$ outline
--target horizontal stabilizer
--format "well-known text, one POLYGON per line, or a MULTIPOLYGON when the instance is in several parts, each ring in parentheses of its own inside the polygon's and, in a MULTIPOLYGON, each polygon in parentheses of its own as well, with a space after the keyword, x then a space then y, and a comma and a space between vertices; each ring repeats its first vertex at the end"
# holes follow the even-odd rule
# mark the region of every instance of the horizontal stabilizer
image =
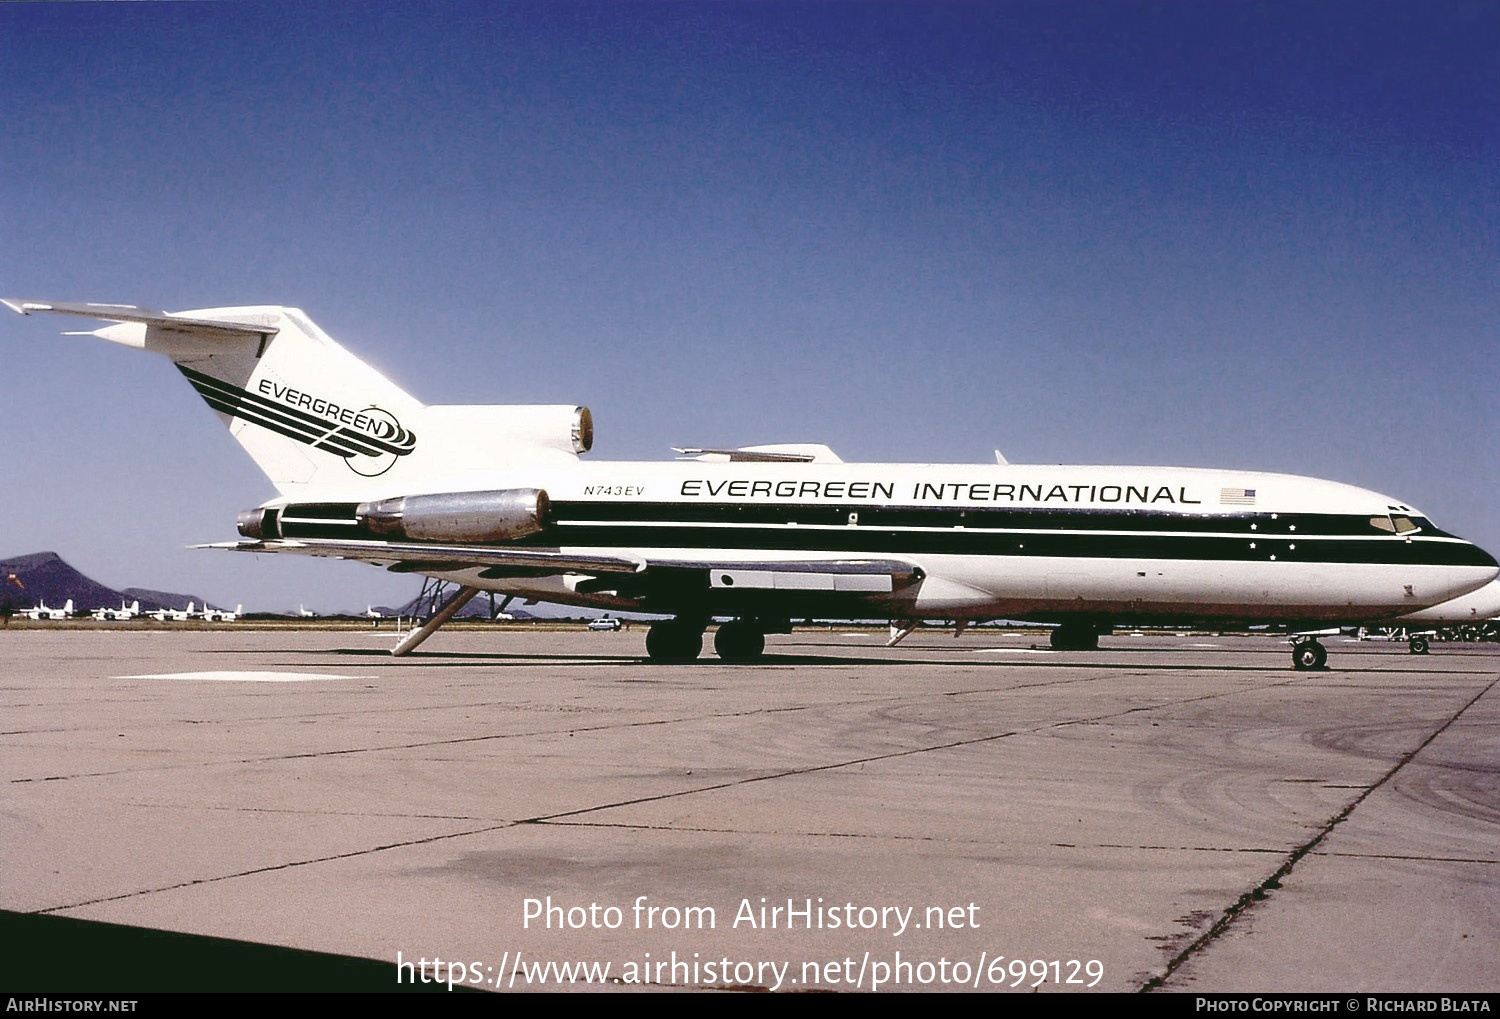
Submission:
POLYGON ((137 306, 96 303, 42 302, 13 299, 0 299, 0 303, 23 315, 41 312, 64 314, 121 322, 138 323, 170 330, 188 332, 207 337, 219 336, 226 339, 239 339, 249 337, 266 338, 277 334, 280 327, 273 325, 257 325, 219 320, 193 318, 137 306))

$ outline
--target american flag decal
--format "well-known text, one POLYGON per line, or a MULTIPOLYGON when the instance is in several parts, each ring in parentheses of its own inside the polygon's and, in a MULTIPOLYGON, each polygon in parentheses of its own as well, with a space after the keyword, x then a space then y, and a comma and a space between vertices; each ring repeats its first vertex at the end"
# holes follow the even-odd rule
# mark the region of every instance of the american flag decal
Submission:
POLYGON ((1256 499, 1256 490, 1252 489, 1228 488, 1222 488, 1219 501, 1221 505, 1255 505, 1256 499))

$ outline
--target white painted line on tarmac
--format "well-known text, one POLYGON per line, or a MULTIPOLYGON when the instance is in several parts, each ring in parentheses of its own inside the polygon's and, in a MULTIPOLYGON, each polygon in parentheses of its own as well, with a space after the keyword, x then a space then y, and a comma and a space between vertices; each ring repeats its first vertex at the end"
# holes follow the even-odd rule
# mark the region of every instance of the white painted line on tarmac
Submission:
POLYGON ((205 671, 168 674, 150 674, 112 677, 117 679, 168 680, 234 682, 299 682, 327 680, 367 679, 371 677, 330 674, 264 671, 205 671))

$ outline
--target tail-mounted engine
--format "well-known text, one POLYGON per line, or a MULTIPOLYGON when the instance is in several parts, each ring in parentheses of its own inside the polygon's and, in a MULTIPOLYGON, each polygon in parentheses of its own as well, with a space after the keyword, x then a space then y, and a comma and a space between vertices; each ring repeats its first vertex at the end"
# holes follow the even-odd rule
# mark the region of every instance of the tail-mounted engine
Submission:
POLYGON ((473 543, 508 541, 536 534, 545 528, 551 504, 545 491, 534 489, 513 489, 497 491, 408 496, 363 503, 356 508, 355 519, 361 526, 377 536, 397 540, 473 543))
POLYGON ((434 405, 425 408, 410 426, 441 451, 433 455, 452 469, 468 469, 503 462, 534 457, 536 451, 550 451, 572 456, 588 452, 594 443, 594 427, 588 407, 567 405, 434 405))
POLYGON ((323 538, 350 540, 386 540, 472 544, 512 541, 540 533, 548 526, 551 509, 547 492, 537 489, 513 489, 492 491, 405 496, 360 503, 293 503, 280 508, 248 510, 238 515, 238 530, 243 536, 260 540, 323 538))

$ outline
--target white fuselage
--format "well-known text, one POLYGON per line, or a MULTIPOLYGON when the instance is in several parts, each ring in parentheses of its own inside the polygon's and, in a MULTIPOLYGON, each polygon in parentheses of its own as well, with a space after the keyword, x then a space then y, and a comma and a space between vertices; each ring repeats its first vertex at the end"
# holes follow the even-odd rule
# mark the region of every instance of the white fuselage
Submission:
MULTIPOLYGON (((783 591, 792 612, 826 603, 825 616, 1055 619, 1077 616, 1129 619, 1284 621, 1359 621, 1403 615, 1467 594, 1496 578, 1495 560, 1465 541, 1437 530, 1417 510, 1377 493, 1333 482, 1285 475, 1181 468, 993 465, 706 462, 580 462, 457 474, 426 485, 422 492, 394 491, 375 482, 318 495, 318 502, 356 501, 429 493, 538 488, 547 491, 554 512, 547 531, 522 543, 572 553, 635 556, 653 564, 775 562, 868 558, 906 562, 918 568, 919 582, 854 598, 820 598, 815 590, 783 591), (1392 525, 1392 515, 1419 525, 1392 525)), ((437 567, 418 571, 467 585, 562 603, 673 612, 694 611, 694 606, 623 585, 612 588, 579 576, 497 576, 493 570, 437 567)), ((702 612, 732 615, 720 596, 745 595, 719 589, 712 569, 702 612)), ((759 604, 775 604, 779 584, 767 580, 759 604)))

